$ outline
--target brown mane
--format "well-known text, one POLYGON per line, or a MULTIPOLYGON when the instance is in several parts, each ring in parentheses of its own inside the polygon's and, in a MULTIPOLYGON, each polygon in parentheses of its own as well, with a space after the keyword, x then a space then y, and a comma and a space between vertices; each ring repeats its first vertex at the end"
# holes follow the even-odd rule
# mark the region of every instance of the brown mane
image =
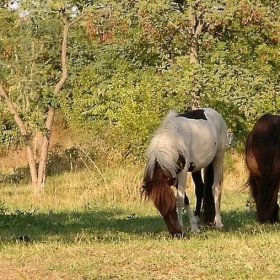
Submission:
POLYGON ((146 199, 148 199, 152 201, 157 209, 158 209, 162 216, 166 215, 169 212, 175 207, 176 201, 174 193, 171 187, 175 182, 175 178, 173 178, 170 172, 163 168, 156 162, 152 176, 146 175, 143 181, 142 191, 142 195, 146 199), (152 178, 153 179, 149 179, 149 177, 152 178))

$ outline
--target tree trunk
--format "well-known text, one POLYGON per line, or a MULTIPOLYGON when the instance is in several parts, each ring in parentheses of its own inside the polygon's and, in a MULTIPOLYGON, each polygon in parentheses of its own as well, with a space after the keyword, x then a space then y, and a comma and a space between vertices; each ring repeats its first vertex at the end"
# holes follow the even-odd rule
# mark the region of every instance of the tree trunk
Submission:
POLYGON ((38 177, 37 173, 36 162, 34 156, 34 152, 33 154, 32 147, 30 145, 26 145, 27 156, 28 160, 29 166, 31 177, 31 182, 34 192, 37 193, 38 187, 37 189, 38 183, 38 177))
POLYGON ((18 127, 23 138, 25 147, 26 149, 30 172, 32 183, 33 186, 35 191, 36 187, 38 180, 36 165, 34 154, 32 148, 31 136, 28 133, 26 129, 25 125, 19 115, 15 107, 9 98, 1 83, 0 84, 0 96, 4 101, 9 109, 10 113, 12 114, 15 121, 18 127))
MULTIPOLYGON (((189 32, 191 37, 190 50, 190 63, 193 64, 199 64, 199 44, 198 40, 202 30, 203 26, 203 20, 199 17, 196 14, 192 6, 190 6, 188 12, 189 21, 191 26, 190 25, 189 32)), ((192 110, 196 109, 201 106, 200 105, 200 93, 195 91, 191 91, 192 101, 192 110)))
MULTIPOLYGON (((9 98, 0 81, 0 96, 4 101, 8 107, 10 112, 13 116, 23 138, 27 154, 28 162, 30 169, 32 184, 35 193, 39 193, 44 190, 46 174, 47 159, 48 155, 50 137, 55 113, 55 109, 50 103, 48 107, 47 119, 45 123, 45 133, 43 137, 41 148, 39 165, 37 173, 35 154, 32 147, 31 135, 27 133, 26 127, 19 115, 16 108, 12 102, 9 98)), ((56 85, 54 91, 54 95, 57 95, 65 83, 68 76, 67 65, 66 61, 67 55, 66 56, 67 44, 67 37, 70 26, 82 18, 82 16, 69 23, 63 14, 63 24, 64 22, 63 37, 61 51, 61 57, 62 75, 60 81, 56 85)))
MULTIPOLYGON (((40 159, 39 163, 38 172, 38 179, 37 188, 36 192, 42 192, 45 186, 46 172, 47 162, 51 132, 54 119, 55 112, 55 108, 49 104, 48 109, 47 119, 45 123, 45 130, 41 147, 40 159)), ((55 85, 54 93, 56 96, 63 86, 66 81, 68 76, 67 63, 67 39, 69 28, 72 23, 68 23, 65 17, 63 17, 64 27, 63 32, 63 36, 61 52, 61 57, 62 75, 60 81, 55 85)))
MULTIPOLYGON (((37 188, 36 192, 42 192, 45 186, 46 172, 47 162, 51 132, 54 119, 55 112, 55 108, 49 103, 48 110, 47 119, 45 123, 45 134, 44 132, 41 148, 40 158, 38 170, 38 177, 37 188)), ((61 51, 61 57, 62 75, 60 81, 56 85, 54 91, 54 95, 57 95, 62 88, 66 81, 68 76, 67 61, 67 38, 69 30, 71 26, 82 18, 82 16, 76 19, 71 22, 68 22, 64 14, 63 17, 63 24, 64 22, 63 37, 61 51)))
POLYGON ((41 150, 41 154, 39 163, 38 172, 38 190, 41 191, 43 190, 45 186, 46 170, 49 147, 49 144, 51 132, 51 130, 54 118, 55 110, 53 107, 49 106, 49 109, 47 118, 45 126, 46 126, 46 130, 44 135, 43 138, 41 150))

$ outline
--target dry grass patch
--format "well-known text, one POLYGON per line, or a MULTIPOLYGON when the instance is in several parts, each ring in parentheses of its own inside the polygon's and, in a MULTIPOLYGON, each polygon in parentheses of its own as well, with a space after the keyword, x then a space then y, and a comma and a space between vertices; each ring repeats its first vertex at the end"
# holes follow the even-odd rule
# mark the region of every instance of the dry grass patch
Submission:
MULTIPOLYGON (((280 255, 276 247, 280 240, 277 233, 273 231, 269 232, 262 231, 252 236, 241 236, 236 233, 206 232, 183 239, 171 239, 163 234, 133 238, 129 240, 120 237, 112 242, 97 240, 88 240, 88 242, 78 242, 67 244, 53 242, 44 244, 36 243, 26 246, 21 245, 6 247, 5 256, 9 255, 10 261, 5 263, 9 265, 9 270, 2 270, 2 275, 14 275, 16 279, 279 279, 280 255), (18 272, 26 278, 16 277, 18 272)), ((3 252, 0 253, 1 263, 3 259, 3 252)))
MULTIPOLYGON (((225 227, 223 231, 218 231, 201 226, 199 234, 190 234, 188 221, 185 216, 185 237, 181 239, 171 239, 161 218, 151 203, 140 201, 139 192, 141 184, 143 166, 137 165, 120 166, 113 168, 99 166, 86 171, 49 177, 43 196, 34 196, 30 187, 26 185, 1 185, 0 221, 0 271, 1 279, 70 279, 88 280, 93 279, 251 279, 279 279, 280 257, 278 247, 280 242, 279 225, 261 225, 255 222, 253 213, 245 207, 249 196, 242 183, 246 180, 246 170, 240 157, 227 159, 222 200, 222 216, 225 227), (21 236, 29 236, 30 242, 21 242, 21 236)), ((194 206, 194 198, 191 180, 189 190, 192 205, 194 206)))

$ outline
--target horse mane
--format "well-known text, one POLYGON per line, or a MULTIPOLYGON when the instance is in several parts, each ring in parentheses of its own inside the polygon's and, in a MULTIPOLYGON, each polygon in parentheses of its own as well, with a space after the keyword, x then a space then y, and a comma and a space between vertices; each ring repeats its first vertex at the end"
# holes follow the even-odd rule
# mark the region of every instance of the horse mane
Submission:
POLYGON ((178 113, 174 111, 170 111, 167 115, 162 122, 160 127, 156 130, 148 148, 146 152, 146 155, 148 159, 144 173, 144 177, 148 177, 152 178, 156 163, 158 163, 162 168, 166 169, 171 173, 172 177, 177 177, 177 171, 180 167, 180 163, 178 163, 178 154, 179 152, 183 153, 185 145, 182 138, 179 134, 178 119, 178 113))
POLYGON ((152 200, 154 204, 163 216, 164 215, 175 207, 176 201, 174 193, 170 187, 174 184, 177 176, 178 170, 182 169, 182 163, 179 159, 180 155, 182 156, 185 144, 183 139, 179 133, 180 130, 178 126, 178 113, 174 111, 170 111, 164 119, 161 124, 154 134, 146 153, 148 159, 144 173, 144 176, 142 194, 146 198, 152 200))
POLYGON ((141 196, 145 196, 145 199, 150 199, 154 204, 157 209, 158 209, 162 216, 166 215, 169 212, 175 207, 176 201, 174 193, 171 187, 174 184, 175 180, 171 175, 171 173, 163 168, 156 162, 153 172, 152 179, 150 179, 150 176, 144 178, 144 183, 142 187, 142 191, 141 196))

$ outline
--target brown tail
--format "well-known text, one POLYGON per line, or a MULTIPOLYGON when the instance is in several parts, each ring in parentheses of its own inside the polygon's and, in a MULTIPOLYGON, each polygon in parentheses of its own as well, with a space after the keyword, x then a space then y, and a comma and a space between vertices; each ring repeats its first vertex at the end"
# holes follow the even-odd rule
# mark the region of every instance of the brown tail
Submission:
POLYGON ((261 177, 257 178, 252 175, 249 176, 248 183, 250 187, 251 193, 256 203, 257 213, 257 220, 262 223, 265 222, 271 222, 269 223, 279 222, 279 216, 278 218, 279 208, 277 203, 278 199, 278 196, 280 180, 280 162, 279 164, 280 156, 280 149, 276 150, 271 161, 267 160, 262 166, 263 168, 261 177), (271 162, 271 164, 268 163, 271 162))
MULTIPOLYGON (((257 216, 257 220, 262 223, 267 222, 275 223, 279 221, 278 212, 279 214, 278 203, 277 205, 280 180, 280 150, 278 141, 279 135, 278 138, 274 137, 270 137, 269 144, 265 145, 260 145, 258 152, 254 152, 253 150, 260 174, 256 175, 255 173, 250 171, 250 165, 247 164, 250 174, 248 180, 248 184, 253 198, 256 204, 257 216)), ((248 145, 251 144, 248 139, 246 146, 246 154, 248 155, 252 148, 248 145)))

